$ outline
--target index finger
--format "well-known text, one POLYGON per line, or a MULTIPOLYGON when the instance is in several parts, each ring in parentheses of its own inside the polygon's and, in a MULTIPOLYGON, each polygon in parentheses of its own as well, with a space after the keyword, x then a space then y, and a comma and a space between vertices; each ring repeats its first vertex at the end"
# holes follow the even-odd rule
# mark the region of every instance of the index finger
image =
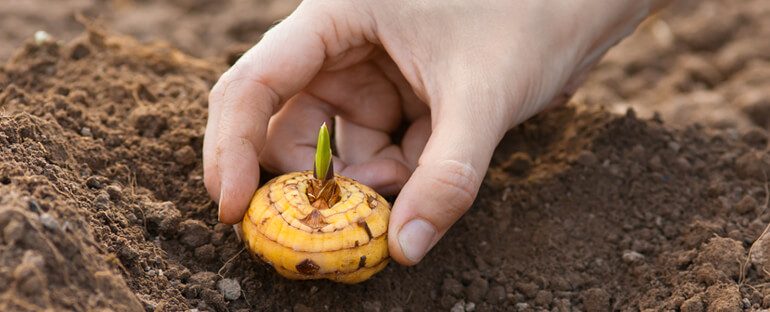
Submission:
POLYGON ((263 146, 270 117, 281 103, 307 85, 321 68, 325 57, 325 46, 322 38, 311 24, 314 20, 313 10, 303 10, 301 5, 294 13, 265 34, 262 40, 241 57, 216 83, 209 96, 209 114, 203 147, 204 181, 207 189, 212 198, 219 203, 218 215, 221 222, 233 224, 240 221, 258 184, 259 178, 259 168, 258 155, 263 146))

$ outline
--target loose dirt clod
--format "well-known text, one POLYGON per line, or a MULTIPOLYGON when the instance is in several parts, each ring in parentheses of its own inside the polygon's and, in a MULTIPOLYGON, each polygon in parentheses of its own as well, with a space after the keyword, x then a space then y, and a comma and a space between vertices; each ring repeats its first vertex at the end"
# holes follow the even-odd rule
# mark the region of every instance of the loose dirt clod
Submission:
POLYGON ((700 254, 694 261, 699 264, 710 263, 714 268, 723 272, 732 278, 739 278, 741 263, 745 258, 746 251, 741 242, 729 238, 719 237, 713 237, 709 242, 704 245, 700 254))
POLYGON ((179 224, 180 232, 180 241, 184 244, 188 246, 193 248, 201 246, 209 242, 211 235, 211 229, 207 225, 200 221, 196 220, 185 220, 179 224))
POLYGON ((224 297, 225 299, 230 300, 235 300, 239 298, 241 294, 241 289, 240 285, 237 281, 233 279, 225 278, 217 282, 217 287, 224 297))

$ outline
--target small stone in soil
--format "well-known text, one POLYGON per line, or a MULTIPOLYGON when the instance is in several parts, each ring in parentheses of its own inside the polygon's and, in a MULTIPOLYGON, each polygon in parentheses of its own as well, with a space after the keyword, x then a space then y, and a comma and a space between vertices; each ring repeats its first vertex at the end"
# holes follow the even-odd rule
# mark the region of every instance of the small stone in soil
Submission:
POLYGON ((450 309, 450 312, 465 312, 465 302, 462 300, 458 302, 450 309))
POLYGON ((189 283, 194 285, 198 285, 204 288, 210 289, 214 287, 217 275, 215 273, 207 271, 203 271, 193 274, 189 279, 189 283))
POLYGON ((114 184, 106 187, 106 190, 109 197, 112 201, 116 202, 120 200, 122 196, 122 190, 120 186, 114 184))
POLYGON ((622 260, 627 263, 632 263, 641 262, 646 258, 642 254, 635 251, 626 250, 628 251, 624 251, 622 256, 622 260))
POLYGON ((44 213, 39 216, 39 219, 43 226, 47 229, 51 231, 57 231, 59 228, 59 224, 57 220, 54 217, 47 213, 44 213))
POLYGON ((240 285, 235 279, 226 278, 217 282, 217 288, 221 292, 225 299, 230 300, 235 300, 239 298, 241 294, 241 289, 240 285))

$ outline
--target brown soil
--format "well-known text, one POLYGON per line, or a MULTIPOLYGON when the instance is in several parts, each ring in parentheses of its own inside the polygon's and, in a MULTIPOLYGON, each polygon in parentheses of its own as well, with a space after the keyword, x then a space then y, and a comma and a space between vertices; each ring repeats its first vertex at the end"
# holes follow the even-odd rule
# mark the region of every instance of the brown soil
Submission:
POLYGON ((676 125, 685 126, 696 122, 715 128, 748 130, 754 127, 770 128, 770 44, 770 6, 767 1, 697 0, 675 1, 671 8, 646 22, 633 36, 612 50, 602 62, 576 99, 586 104, 607 106, 615 112, 623 112, 628 107, 634 107, 642 117, 650 117, 658 111, 666 121, 676 125))
MULTIPOLYGON (((694 102, 697 91, 718 94, 717 107, 729 107, 728 95, 743 96, 765 91, 770 83, 770 50, 760 48, 761 38, 767 38, 770 4, 758 0, 725 7, 726 1, 706 1, 694 8, 686 1, 670 12, 694 12, 681 17, 667 12, 659 21, 670 21, 671 33, 686 32, 708 6, 717 6, 718 12, 737 12, 739 23, 710 18, 708 34, 719 34, 722 21, 730 24, 726 35, 694 39, 678 34, 667 52, 630 48, 654 45, 643 29, 624 51, 635 53, 610 55, 573 105, 543 114, 512 131, 502 142, 473 209, 460 220, 420 265, 408 268, 392 264, 371 280, 353 287, 320 281, 300 282, 284 280, 269 267, 250 258, 230 227, 217 224, 214 205, 208 198, 201 179, 200 151, 205 122, 208 90, 227 65, 189 57, 163 44, 144 45, 128 38, 92 32, 65 43, 35 44, 28 40, 0 70, 0 311, 74 310, 161 311, 331 310, 374 311, 474 310, 481 311, 512 310, 598 311, 623 310, 737 311, 770 308, 770 235, 761 235, 770 220, 767 174, 770 170, 767 133, 760 127, 741 130, 741 124, 768 127, 767 96, 753 95, 756 101, 724 119, 734 122, 715 129, 710 122, 673 128, 659 118, 639 118, 632 109, 617 115, 610 113, 634 100, 641 115, 662 101, 694 102), (720 78, 706 84, 703 72, 688 69, 680 59, 690 54, 715 63, 721 51, 738 42, 755 42, 757 49, 720 78), (232 292, 233 281, 243 293, 232 292)), ((169 8, 193 2, 173 1, 169 8)), ((61 23, 53 13, 46 21, 61 23)))
POLYGON ((257 41, 265 30, 277 20, 289 14, 300 0, 219 0, 215 1, 201 0, 176 0, 160 1, 138 0, 26 0, 22 1, 0 1, 0 60, 5 61, 22 42, 39 30, 45 30, 60 39, 69 40, 80 34, 84 30, 78 21, 79 16, 96 19, 102 24, 115 31, 132 36, 143 42, 161 40, 165 41, 188 54, 200 57, 228 57, 228 52, 241 50, 257 41))

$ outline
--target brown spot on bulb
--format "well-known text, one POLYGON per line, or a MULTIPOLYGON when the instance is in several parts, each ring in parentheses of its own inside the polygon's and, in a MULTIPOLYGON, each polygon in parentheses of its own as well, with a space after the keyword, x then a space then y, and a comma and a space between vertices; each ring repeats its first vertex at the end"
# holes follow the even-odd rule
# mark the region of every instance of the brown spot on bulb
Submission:
POLYGON ((306 259, 296 265, 296 268, 299 273, 306 275, 312 275, 317 273, 320 268, 316 263, 309 259, 306 259))
POLYGON ((367 234, 370 240, 374 237, 373 236, 370 229, 368 225, 365 221, 361 220, 356 223, 360 226, 363 227, 367 234))
POLYGON ((377 207, 378 203, 376 196, 368 195, 367 196, 367 201, 369 205, 369 207, 373 209, 377 207))
POLYGON ((366 256, 364 255, 363 254, 360 258, 358 266, 359 269, 365 267, 366 263, 366 256))
POLYGON ((314 229, 319 229, 326 225, 327 224, 319 211, 320 210, 314 209, 308 216, 301 220, 300 221, 304 224, 314 229))

